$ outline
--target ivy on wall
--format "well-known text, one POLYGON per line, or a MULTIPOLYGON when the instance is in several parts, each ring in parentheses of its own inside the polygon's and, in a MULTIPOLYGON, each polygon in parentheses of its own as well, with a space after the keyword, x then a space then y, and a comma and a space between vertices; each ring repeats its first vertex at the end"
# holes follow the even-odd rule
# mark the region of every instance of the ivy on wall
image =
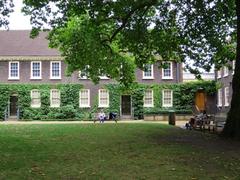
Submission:
MULTIPOLYGON (((74 120, 87 119, 94 119, 95 112, 98 112, 98 95, 90 98, 95 100, 91 108, 79 108, 79 90, 84 86, 80 84, 54 84, 56 85, 48 84, 0 84, 0 119, 4 119, 4 112, 9 104, 9 97, 13 94, 18 94, 18 105, 20 112, 20 119, 38 120, 61 119, 67 120, 68 119, 74 120), (50 89, 59 89, 61 93, 61 106, 58 108, 50 108, 50 89), (39 89, 41 96, 41 108, 31 108, 31 98, 30 93, 32 89, 39 89)), ((162 107, 162 89, 169 89, 173 90, 173 106, 171 109, 182 112, 191 110, 192 105, 194 104, 195 94, 199 89, 203 89, 209 95, 214 95, 217 90, 217 86, 215 82, 211 81, 199 81, 197 82, 174 84, 154 84, 148 85, 135 83, 128 87, 118 84, 107 84, 106 87, 109 91, 109 108, 104 109, 105 113, 114 112, 120 114, 121 100, 121 95, 131 95, 132 99, 132 107, 134 118, 139 119, 143 118, 144 113, 162 113, 168 109, 162 107), (144 91, 147 89, 153 89, 154 97, 154 108, 144 108, 143 103, 144 91)))

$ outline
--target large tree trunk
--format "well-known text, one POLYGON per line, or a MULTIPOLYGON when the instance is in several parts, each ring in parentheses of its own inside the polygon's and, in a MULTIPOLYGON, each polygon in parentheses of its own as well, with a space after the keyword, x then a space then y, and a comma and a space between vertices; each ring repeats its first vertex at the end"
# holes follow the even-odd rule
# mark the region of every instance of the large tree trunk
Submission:
POLYGON ((234 76, 232 82, 232 87, 233 91, 231 105, 230 111, 228 112, 226 124, 222 134, 225 137, 229 137, 233 138, 240 139, 240 0, 235 0, 236 5, 237 19, 237 53, 236 60, 235 71, 234 76))

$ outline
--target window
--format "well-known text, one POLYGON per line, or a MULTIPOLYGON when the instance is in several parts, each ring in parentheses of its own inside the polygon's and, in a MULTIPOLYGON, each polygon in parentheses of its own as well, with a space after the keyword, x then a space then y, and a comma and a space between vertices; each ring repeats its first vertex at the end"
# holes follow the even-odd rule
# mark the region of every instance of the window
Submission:
POLYGON ((35 61, 31 62, 31 79, 41 79, 41 62, 39 61, 35 61))
POLYGON ((172 70, 172 62, 165 63, 166 67, 164 68, 162 68, 162 79, 173 79, 172 70))
POLYGON ((173 105, 173 94, 172 90, 163 90, 162 93, 162 102, 163 100, 162 105, 164 107, 172 107, 173 105))
POLYGON ((108 107, 109 105, 109 94, 108 90, 104 89, 100 89, 99 92, 99 107, 108 107))
POLYGON ((9 79, 18 80, 19 78, 19 62, 9 62, 9 79))
POLYGON ((101 75, 103 76, 98 77, 103 80, 105 79, 106 80, 110 78, 105 75, 101 75))
POLYGON ((224 66, 223 73, 224 71, 223 75, 224 77, 228 76, 229 72, 229 70, 227 66, 224 66))
POLYGON ((79 71, 79 78, 82 79, 88 79, 88 70, 89 66, 88 65, 81 71, 79 71))
POLYGON ((150 90, 146 90, 144 96, 144 107, 153 107, 153 90, 149 89, 150 90))
POLYGON ((221 78, 222 72, 222 68, 220 68, 217 72, 217 78, 221 78))
POLYGON ((50 78, 53 79, 61 79, 61 61, 51 61, 50 68, 50 78))
POLYGON ((82 107, 90 107, 90 93, 89 89, 81 89, 79 95, 79 106, 82 107))
POLYGON ((144 67, 145 70, 143 72, 143 79, 153 79, 154 78, 153 71, 153 64, 146 64, 144 67))
POLYGON ((56 89, 53 89, 51 90, 50 99, 51 97, 50 102, 51 103, 50 106, 53 107, 60 107, 60 91, 56 89))
POLYGON ((236 62, 235 59, 232 63, 232 74, 234 74, 235 70, 235 64, 236 62))
POLYGON ((229 106, 229 87, 225 87, 224 92, 224 94, 225 106, 229 106))
POLYGON ((222 89, 219 89, 218 92, 218 106, 221 107, 222 105, 222 89))
POLYGON ((31 107, 37 108, 41 107, 41 100, 40 91, 36 89, 32 90, 31 91, 31 107))

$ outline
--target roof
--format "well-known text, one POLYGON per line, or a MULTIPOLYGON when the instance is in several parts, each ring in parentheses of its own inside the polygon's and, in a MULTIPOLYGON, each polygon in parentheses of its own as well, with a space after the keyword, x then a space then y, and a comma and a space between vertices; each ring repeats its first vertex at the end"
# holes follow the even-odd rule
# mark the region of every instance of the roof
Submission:
POLYGON ((46 38, 48 33, 46 32, 41 32, 36 38, 32 39, 30 37, 30 30, 10 30, 12 31, 1 30, 0 33, 0 56, 12 56, 10 57, 17 56, 60 56, 60 54, 58 50, 49 48, 48 44, 48 40, 46 38))

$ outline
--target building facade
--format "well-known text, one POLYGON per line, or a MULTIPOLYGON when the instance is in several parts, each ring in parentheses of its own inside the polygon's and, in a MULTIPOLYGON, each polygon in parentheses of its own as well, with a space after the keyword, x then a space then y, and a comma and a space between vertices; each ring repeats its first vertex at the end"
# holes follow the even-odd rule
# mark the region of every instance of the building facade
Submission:
POLYGON ((216 118, 218 118, 220 120, 226 120, 227 114, 230 108, 231 103, 232 91, 232 80, 234 73, 235 65, 235 61, 231 62, 228 62, 230 63, 226 66, 224 66, 217 71, 216 70, 215 77, 216 81, 220 84, 220 88, 218 89, 217 96, 217 113, 216 118), (232 68, 229 68, 230 67, 232 68))
MULTIPOLYGON (((65 73, 67 66, 64 62, 58 50, 48 48, 48 42, 46 38, 47 34, 45 33, 40 33, 40 35, 34 39, 29 38, 30 31, 20 30, 15 30, 13 31, 0 31, 0 38, 1 42, 0 47, 0 83, 10 85, 48 85, 53 88, 49 88, 50 98, 50 102, 49 106, 52 108, 59 108, 61 105, 61 92, 56 87, 60 84, 79 84, 83 86, 79 91, 79 108, 91 108, 96 105, 96 96, 98 97, 97 108, 109 108, 109 99, 110 93, 105 87, 106 85, 118 83, 105 76, 100 77, 100 81, 97 85, 92 83, 87 77, 85 77, 83 72, 75 72, 70 76, 66 76, 65 73)), ((182 74, 182 67, 181 63, 172 62, 168 62, 168 67, 164 69, 158 67, 158 64, 148 64, 145 71, 136 68, 136 82, 147 85, 156 84, 167 84, 180 83, 183 81, 182 74)), ((133 117, 132 100, 131 95, 125 93, 120 95, 120 102, 119 112, 121 116, 133 117)), ((18 105, 19 107, 18 93, 12 91, 9 95, 9 99, 7 111, 9 116, 17 117, 18 113, 18 105)), ((31 100, 30 107, 33 108, 41 108, 41 94, 40 90, 35 88, 30 91, 31 100)), ((162 92, 163 100, 162 107, 173 107, 173 94, 172 90, 164 89, 162 92)), ((149 89, 145 91, 144 98, 144 107, 153 107, 153 91, 149 89)))

